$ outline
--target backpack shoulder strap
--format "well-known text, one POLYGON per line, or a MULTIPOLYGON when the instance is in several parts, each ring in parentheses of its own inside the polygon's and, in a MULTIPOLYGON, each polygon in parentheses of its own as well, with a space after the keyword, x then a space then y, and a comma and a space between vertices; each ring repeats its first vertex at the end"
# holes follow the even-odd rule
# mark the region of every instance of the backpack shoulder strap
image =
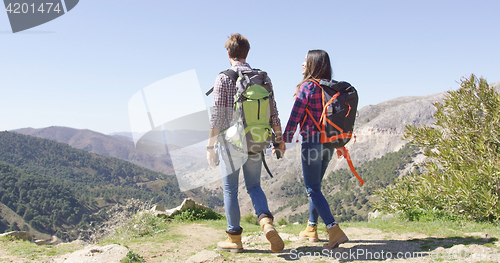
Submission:
POLYGON ((342 81, 330 80, 326 79, 322 79, 319 83, 321 86, 330 88, 337 92, 342 92, 352 87, 348 82, 342 81))
MULTIPOLYGON (((238 77, 238 73, 235 71, 231 69, 227 69, 227 70, 221 72, 218 74, 224 74, 229 77, 229 78, 235 82, 237 82, 236 81, 238 77)), ((207 96, 208 96, 213 92, 214 88, 213 86, 212 88, 208 90, 205 94, 207 96)))
POLYGON ((264 166, 264 167, 269 175, 270 175, 271 178, 273 178, 273 176, 265 160, 264 150, 263 152, 262 150, 261 154, 262 162, 264 166))
POLYGON ((228 76, 231 79, 236 82, 236 81, 238 77, 238 73, 235 71, 231 69, 226 70, 219 73, 221 74, 224 74, 228 76))

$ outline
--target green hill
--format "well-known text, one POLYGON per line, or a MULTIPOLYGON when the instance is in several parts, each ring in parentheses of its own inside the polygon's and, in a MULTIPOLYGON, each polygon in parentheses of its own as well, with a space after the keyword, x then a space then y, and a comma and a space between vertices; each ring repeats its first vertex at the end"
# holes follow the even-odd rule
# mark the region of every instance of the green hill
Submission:
MULTIPOLYGON (((76 226, 81 220, 84 214, 88 213, 88 209, 80 202, 76 198, 69 187, 53 179, 41 176, 37 174, 28 174, 12 166, 0 163, 0 201, 19 215, 34 228, 50 234, 55 234, 57 231, 59 236, 64 236, 61 232, 61 225, 72 226, 76 226)), ((2 231, 7 230, 5 220, 0 229, 2 231)), ((11 225, 11 230, 21 230, 14 228, 15 225, 11 225)))
MULTIPOLYGON (((132 198, 148 201, 170 207, 178 205, 186 195, 179 190, 176 178, 146 169, 116 158, 103 156, 73 148, 65 144, 12 132, 0 132, 0 201, 24 218, 32 227, 42 232, 56 235, 62 238, 71 239, 76 237, 75 228, 83 227, 91 221, 102 221, 104 215, 94 215, 102 208, 132 198)), ((5 230, 5 219, 0 224, 0 230, 5 230)))

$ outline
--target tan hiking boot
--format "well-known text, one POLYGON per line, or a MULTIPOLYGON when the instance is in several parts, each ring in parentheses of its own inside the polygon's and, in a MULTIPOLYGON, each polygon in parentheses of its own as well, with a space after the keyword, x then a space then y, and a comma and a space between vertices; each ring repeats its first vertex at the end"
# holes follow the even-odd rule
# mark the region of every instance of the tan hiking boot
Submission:
POLYGON ((308 239, 312 242, 318 242, 319 240, 317 230, 317 226, 314 226, 308 225, 305 230, 300 232, 298 236, 302 239, 308 239))
POLYGON ((243 252, 243 248, 241 240, 241 235, 242 231, 226 231, 226 232, 228 236, 227 240, 225 241, 218 242, 217 247, 220 250, 229 251, 234 253, 238 253, 243 252))
POLYGON ((327 229, 329 238, 329 242, 323 244, 323 248, 330 249, 332 249, 339 246, 339 245, 348 241, 348 239, 344 232, 343 232, 337 224, 333 228, 329 229, 327 229))
POLYGON ((268 241, 270 242, 271 246, 271 250, 274 252, 279 252, 283 250, 284 248, 284 243, 283 241, 276 230, 274 229, 273 224, 273 219, 268 217, 264 217, 259 220, 259 223, 268 241))

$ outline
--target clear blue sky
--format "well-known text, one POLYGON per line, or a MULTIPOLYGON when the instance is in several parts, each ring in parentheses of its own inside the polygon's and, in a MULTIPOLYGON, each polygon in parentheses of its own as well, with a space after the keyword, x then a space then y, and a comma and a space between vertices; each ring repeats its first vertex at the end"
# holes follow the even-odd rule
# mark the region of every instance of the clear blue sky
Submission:
MULTIPOLYGON (((64 16, 42 25, 16 34, 12 34, 6 12, 0 11, 0 131, 28 127, 42 128, 54 125, 93 130, 104 133, 130 131, 127 102, 140 89, 169 76, 195 69, 202 89, 206 90, 213 85, 216 75, 229 66, 224 44, 230 33, 238 32, 250 39, 251 49, 247 60, 252 66, 268 71, 274 85, 282 121, 285 125, 293 102, 292 97, 296 85, 301 79, 301 66, 308 49, 323 49, 330 53, 335 79, 349 81, 359 90, 361 107, 401 96, 420 96, 456 89, 461 77, 472 73, 484 77, 490 82, 500 81, 500 1, 306 1, 133 1, 83 0, 64 16)), ((201 96, 201 94, 185 94, 191 96, 201 96)))

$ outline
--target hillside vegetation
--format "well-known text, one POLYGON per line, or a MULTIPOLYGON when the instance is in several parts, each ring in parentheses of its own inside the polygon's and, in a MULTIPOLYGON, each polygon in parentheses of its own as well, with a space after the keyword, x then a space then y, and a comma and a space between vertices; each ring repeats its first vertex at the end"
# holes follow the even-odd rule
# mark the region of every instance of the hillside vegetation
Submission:
POLYGON ((390 212, 399 212, 411 220, 429 217, 441 217, 482 221, 499 221, 500 215, 500 94, 483 79, 473 75, 468 78, 462 79, 460 87, 457 91, 449 91, 442 103, 436 103, 437 110, 434 116, 436 121, 434 126, 408 126, 404 136, 414 144, 424 148, 427 161, 421 164, 423 173, 414 173, 410 176, 404 177, 391 186, 378 192, 381 199, 375 207, 390 212))
MULTIPOLYGON (((72 239, 77 237, 77 233, 71 230, 82 227, 93 221, 103 220, 104 215, 96 214, 101 208, 133 198, 148 201, 170 207, 178 205, 186 195, 179 190, 175 177, 169 176, 140 167, 116 158, 102 156, 73 148, 65 144, 12 132, 0 132, 0 201, 21 216, 30 226, 42 232, 55 235, 65 239, 72 239)), ((0 220, 0 230, 7 230, 5 220, 0 220)))
MULTIPOLYGON (((399 175, 399 171, 412 161, 412 159, 417 153, 417 147, 406 144, 403 148, 396 152, 386 154, 383 157, 374 159, 356 167, 357 172, 366 182, 362 187, 349 169, 342 169, 336 170, 325 176, 322 185, 322 189, 335 217, 339 222, 350 221, 359 221, 366 220, 368 213, 371 209, 370 197, 376 189, 383 188, 392 183, 399 175)), ((280 208, 276 213, 288 207, 294 209, 309 202, 302 181, 291 180, 283 183, 281 189, 283 192, 283 198, 291 198, 290 202, 280 208)), ((288 217, 288 222, 305 222, 308 218, 308 211, 294 214, 288 217)))
POLYGON ((115 157, 132 163, 154 171, 160 172, 169 175, 173 175, 174 171, 169 155, 154 155, 143 153, 137 150, 132 139, 121 135, 107 135, 97 132, 85 129, 76 129, 68 127, 51 126, 49 127, 36 129, 32 128, 26 128, 15 130, 15 132, 36 137, 47 139, 67 144, 72 147, 105 156, 115 157))
MULTIPOLYGON (((118 221, 112 221, 113 230, 102 236, 90 245, 80 241, 53 246, 49 245, 38 246, 30 242, 0 238, 0 254, 4 260, 12 262, 170 262, 349 262, 386 261, 392 259, 397 262, 498 262, 498 255, 500 231, 497 224, 487 223, 461 223, 445 221, 421 222, 417 221, 409 222, 394 217, 387 220, 377 219, 366 222, 342 223, 342 227, 350 241, 332 250, 322 250, 322 242, 314 242, 299 239, 298 234, 305 228, 304 224, 275 226, 286 244, 283 252, 273 253, 259 226, 253 222, 242 221, 243 232, 242 240, 245 251, 241 254, 218 250, 216 244, 226 238, 226 220, 219 217, 209 217, 192 210, 187 210, 168 221, 145 211, 135 214, 125 213, 126 217, 121 213, 114 214, 125 219, 118 221), (120 253, 116 250, 105 249, 111 246, 119 246, 129 253, 120 253), (120 258, 109 260, 120 254, 120 258)), ((327 234, 324 228, 318 228, 320 241, 326 241, 327 234)))

